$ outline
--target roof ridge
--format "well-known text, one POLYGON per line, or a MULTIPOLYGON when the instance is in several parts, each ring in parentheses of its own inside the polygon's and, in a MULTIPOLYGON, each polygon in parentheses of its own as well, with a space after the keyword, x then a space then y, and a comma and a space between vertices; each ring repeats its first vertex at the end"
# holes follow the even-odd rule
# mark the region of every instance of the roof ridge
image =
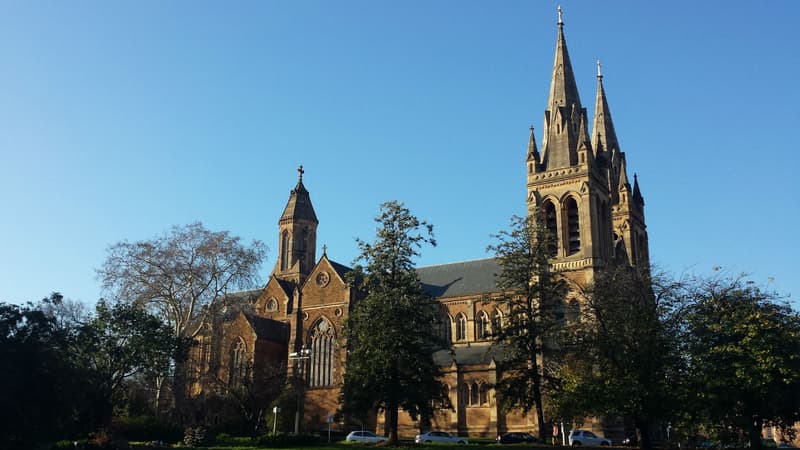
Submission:
POLYGON ((442 266, 459 264, 482 261, 494 260, 498 259, 495 257, 488 257, 484 258, 479 258, 459 261, 447 263, 443 263, 417 267, 417 269, 437 267, 442 266))

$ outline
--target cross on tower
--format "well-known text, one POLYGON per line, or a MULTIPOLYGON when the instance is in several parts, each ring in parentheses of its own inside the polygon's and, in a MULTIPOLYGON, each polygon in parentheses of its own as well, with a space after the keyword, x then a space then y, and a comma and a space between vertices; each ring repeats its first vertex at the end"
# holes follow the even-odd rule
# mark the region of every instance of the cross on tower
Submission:
POLYGON ((322 248, 323 252, 323 255, 326 255, 327 251, 327 245, 323 244, 322 248))
POLYGON ((557 9, 558 13, 558 25, 563 25, 562 10, 561 6, 559 4, 557 9))
POLYGON ((302 182, 302 177, 304 173, 303 165, 299 165, 298 169, 297 170, 299 174, 299 178, 302 182))

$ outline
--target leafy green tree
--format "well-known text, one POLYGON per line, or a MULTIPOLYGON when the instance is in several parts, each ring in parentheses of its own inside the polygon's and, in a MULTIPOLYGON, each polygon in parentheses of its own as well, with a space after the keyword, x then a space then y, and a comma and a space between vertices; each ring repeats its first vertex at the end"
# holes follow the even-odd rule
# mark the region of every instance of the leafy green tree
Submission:
POLYGON ((525 414, 535 410, 540 440, 547 438, 544 415, 543 387, 554 385, 554 369, 557 365, 557 347, 558 335, 563 327, 562 314, 567 285, 551 268, 549 257, 555 244, 554 237, 546 229, 544 220, 537 220, 535 214, 527 217, 512 216, 510 228, 493 236, 495 242, 487 247, 494 254, 501 270, 496 276, 496 283, 502 294, 498 301, 509 311, 509 320, 492 330, 492 337, 495 343, 504 349, 504 358, 500 364, 502 378, 496 383, 496 390, 504 409, 520 408, 525 414))
POLYGON ((413 416, 430 416, 433 403, 444 401, 440 383, 441 369, 433 362, 433 352, 447 345, 437 333, 438 316, 434 302, 422 289, 414 268, 414 258, 419 257, 419 249, 425 244, 435 245, 431 225, 414 217, 402 203, 392 201, 382 204, 379 216, 374 220, 379 224, 375 241, 371 244, 357 239, 361 254, 355 263, 364 262, 364 267, 357 266, 350 279, 357 288, 366 292, 366 296, 356 304, 346 324, 349 352, 343 390, 344 413, 357 414, 377 409, 386 413, 386 430, 391 444, 397 444, 398 410, 402 408, 413 416))
POLYGON ((74 353, 72 359, 90 375, 93 384, 100 394, 99 410, 105 423, 110 421, 113 407, 122 403, 126 380, 145 372, 162 370, 184 345, 184 341, 175 337, 171 329, 157 318, 136 305, 120 302, 110 304, 101 299, 95 307, 95 315, 79 329, 72 349, 74 353))
POLYGON ((665 277, 652 277, 648 269, 638 270, 625 264, 609 266, 596 274, 594 282, 582 291, 582 314, 573 316, 568 325, 569 330, 564 346, 566 363, 562 367, 562 388, 554 402, 563 416, 577 418, 588 416, 620 415, 632 418, 641 438, 642 448, 651 448, 651 428, 672 420, 675 415, 682 381, 685 374, 678 336, 681 330, 680 312, 683 304, 681 285, 665 277))
POLYGON ((692 302, 686 314, 686 334, 689 365, 689 380, 691 391, 697 394, 687 403, 695 408, 697 415, 710 425, 735 428, 746 431, 751 448, 761 448, 761 431, 765 424, 777 425, 787 429, 800 419, 800 315, 774 293, 763 290, 742 277, 730 278, 721 277, 699 282, 690 290, 692 302))
MULTIPOLYGON (((91 402, 93 387, 87 380, 84 373, 72 363, 70 348, 70 333, 56 323, 55 319, 33 305, 22 306, 0 303, 0 359, 3 368, 0 372, 0 384, 3 388, 3 393, 0 397, 0 448, 33 448, 38 444, 49 442, 79 433, 89 432, 95 424, 91 419, 91 402)), ((60 294, 54 293, 47 301, 60 298, 60 294)))

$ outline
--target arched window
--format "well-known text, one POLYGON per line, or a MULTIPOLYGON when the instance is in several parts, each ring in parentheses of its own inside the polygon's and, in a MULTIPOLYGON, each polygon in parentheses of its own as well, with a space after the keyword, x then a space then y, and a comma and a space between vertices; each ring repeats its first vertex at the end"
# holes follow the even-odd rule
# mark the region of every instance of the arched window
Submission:
POLYGON ((480 404, 480 401, 479 386, 477 382, 473 382, 471 387, 470 404, 472 406, 476 406, 480 404))
POLYGON ((503 321, 503 314, 499 309, 495 309, 492 319, 492 333, 496 335, 502 331, 503 321))
POLYGON ((578 206, 576 200, 570 196, 565 203, 567 215, 568 243, 568 255, 572 255, 578 253, 581 247, 580 233, 579 216, 578 206))
POLYGON ((237 385, 242 383, 246 375, 246 346, 242 338, 240 337, 233 341, 230 351, 229 366, 229 385, 237 385))
POLYGON ((476 321, 476 339, 481 340, 488 339, 490 335, 489 328, 489 320, 488 315, 483 311, 479 311, 476 321))
POLYGON ((308 373, 308 382, 310 387, 318 387, 329 386, 333 384, 333 371, 335 340, 335 336, 333 328, 327 320, 323 319, 317 322, 312 328, 310 335, 310 344, 307 348, 311 351, 309 355, 310 363, 310 367, 308 373))
POLYGON ((581 312, 580 304, 576 299, 572 299, 569 303, 567 315, 568 322, 575 323, 580 320, 581 312))
POLYGON ((440 332, 442 337, 448 345, 452 342, 452 320, 449 314, 444 313, 442 319, 440 332))
POLYGON ((290 240, 288 231, 284 231, 282 236, 281 243, 281 260, 280 267, 282 271, 287 270, 289 262, 290 254, 290 240))
POLYGON ((269 312, 276 311, 278 308, 278 304, 276 299, 275 298, 271 298, 267 301, 266 306, 266 311, 271 311, 269 312))
POLYGON ((549 201, 545 201, 542 208, 542 213, 544 217, 545 225, 548 232, 548 240, 549 238, 548 247, 548 254, 552 257, 557 256, 558 244, 556 210, 554 204, 549 201))
POLYGON ((466 340, 466 326, 467 320, 463 313, 459 313, 456 318, 456 341, 461 341, 466 340))
POLYGON ((481 405, 488 405, 489 403, 489 386, 487 383, 483 383, 480 387, 480 401, 481 405))

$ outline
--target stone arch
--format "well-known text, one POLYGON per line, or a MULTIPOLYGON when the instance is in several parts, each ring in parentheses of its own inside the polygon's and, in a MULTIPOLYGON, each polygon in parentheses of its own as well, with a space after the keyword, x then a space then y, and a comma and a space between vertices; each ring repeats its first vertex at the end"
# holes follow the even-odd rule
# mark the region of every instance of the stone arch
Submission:
POLYGON ((247 373, 247 347, 244 340, 240 335, 239 337, 234 338, 231 344, 229 354, 229 368, 228 372, 230 385, 236 385, 242 383, 247 373))
POLYGON ((488 315, 485 311, 481 310, 476 316, 475 325, 476 340, 485 340, 489 338, 491 334, 491 329, 490 320, 488 315))
POLYGON ((579 202, 574 195, 570 195, 565 198, 563 206, 563 216, 566 220, 566 242, 564 246, 567 255, 571 255, 578 254, 581 249, 581 236, 580 213, 579 202))

